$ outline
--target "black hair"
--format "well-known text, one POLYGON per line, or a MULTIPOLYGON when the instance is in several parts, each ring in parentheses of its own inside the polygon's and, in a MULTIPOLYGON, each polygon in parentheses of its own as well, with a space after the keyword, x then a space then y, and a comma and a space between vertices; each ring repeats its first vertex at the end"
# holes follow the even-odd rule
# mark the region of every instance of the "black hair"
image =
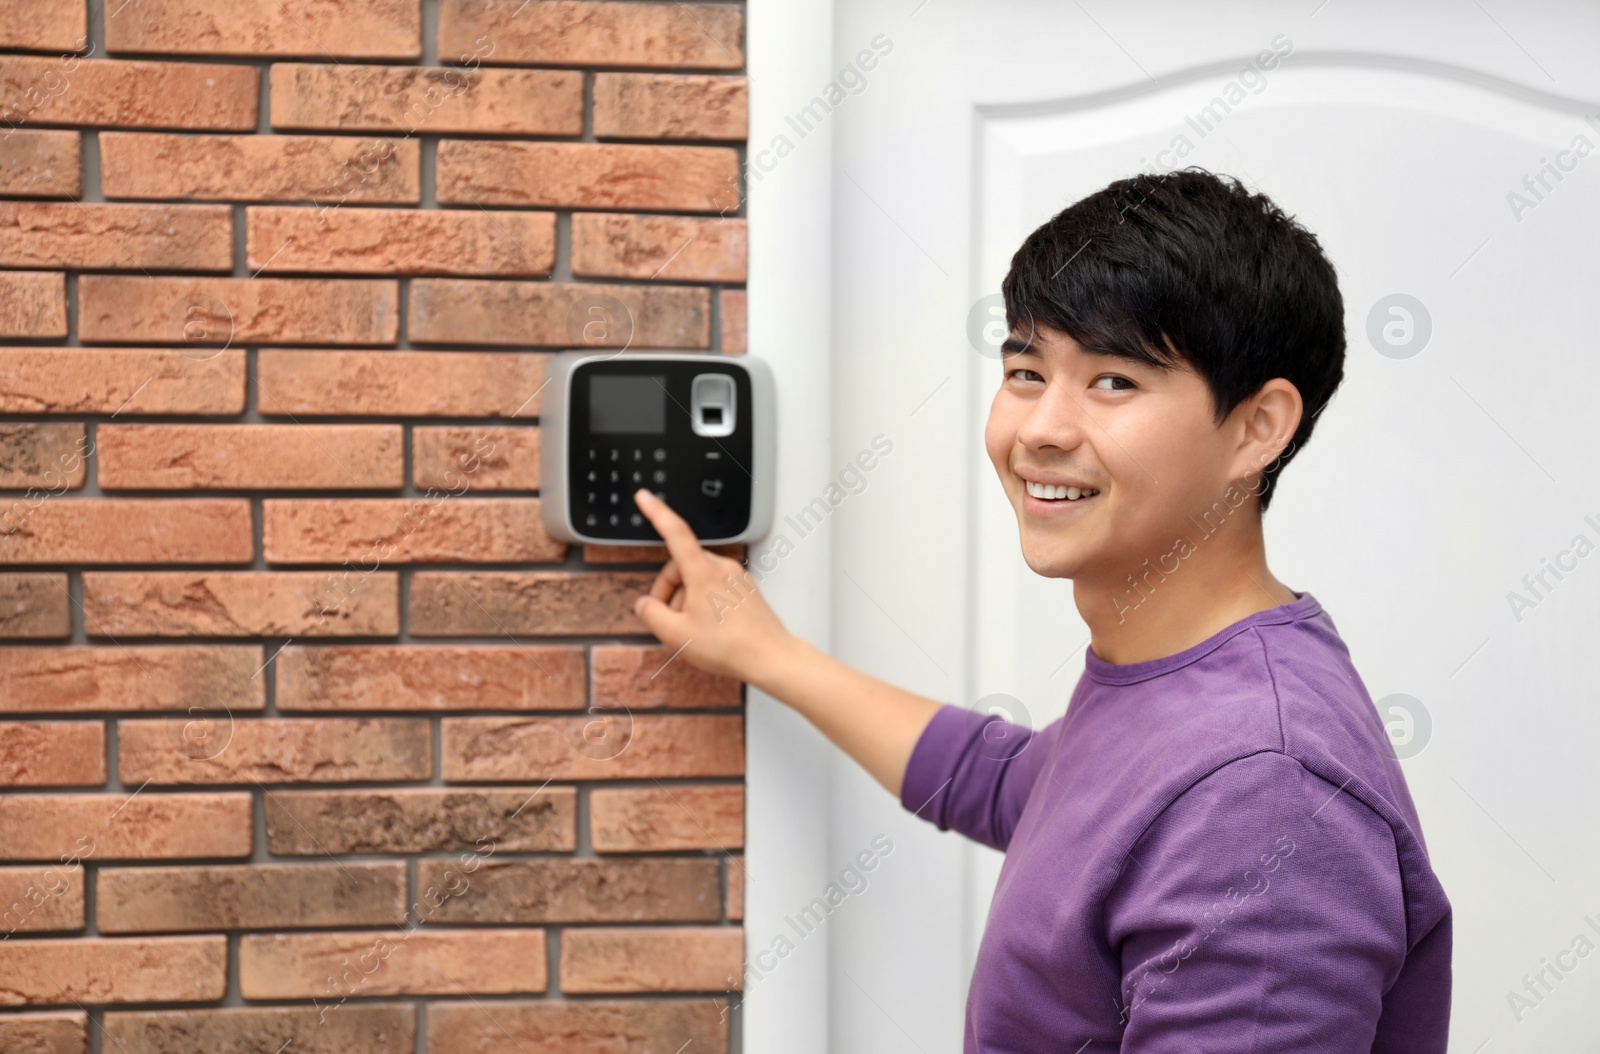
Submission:
POLYGON ((1346 346, 1342 300, 1335 271, 1315 236, 1262 194, 1248 192, 1237 179, 1191 166, 1164 174, 1146 173, 1118 180, 1066 208, 1035 230, 1015 253, 1002 287, 1009 329, 1029 336, 1038 324, 1065 333, 1087 349, 1167 370, 1187 362, 1208 384, 1218 427, 1233 409, 1274 377, 1286 378, 1299 390, 1305 409, 1291 442, 1273 464, 1261 467, 1260 509, 1268 508, 1278 474, 1309 439, 1319 414, 1342 382, 1346 346))

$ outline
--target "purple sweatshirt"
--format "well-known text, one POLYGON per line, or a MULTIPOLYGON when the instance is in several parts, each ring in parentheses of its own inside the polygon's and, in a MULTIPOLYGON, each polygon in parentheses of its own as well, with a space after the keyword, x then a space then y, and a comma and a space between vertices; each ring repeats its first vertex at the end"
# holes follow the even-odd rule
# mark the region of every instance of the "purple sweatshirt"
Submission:
POLYGON ((1140 1054, 1345 1054, 1445 1052, 1451 996, 1451 906, 1430 865, 1416 813, 1388 735, 1331 619, 1308 591, 1287 604, 1250 615, 1191 648, 1160 659, 1118 666, 1086 650, 1086 667, 1064 717, 1037 731, 946 703, 913 747, 900 802, 933 823, 1006 852, 968 994, 964 1045, 967 1054, 1136 1052, 1140 1054))

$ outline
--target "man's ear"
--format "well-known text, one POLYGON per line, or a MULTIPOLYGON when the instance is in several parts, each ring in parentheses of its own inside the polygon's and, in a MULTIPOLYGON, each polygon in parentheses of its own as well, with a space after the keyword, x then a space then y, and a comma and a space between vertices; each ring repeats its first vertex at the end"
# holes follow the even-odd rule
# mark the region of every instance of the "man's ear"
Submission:
POLYGON ((1230 478, 1243 480, 1247 488, 1258 495, 1265 487, 1265 472, 1279 459, 1293 451, 1293 438, 1301 419, 1304 404, 1298 389, 1286 378, 1273 378, 1265 383, 1256 393, 1234 409, 1239 426, 1239 444, 1230 478))

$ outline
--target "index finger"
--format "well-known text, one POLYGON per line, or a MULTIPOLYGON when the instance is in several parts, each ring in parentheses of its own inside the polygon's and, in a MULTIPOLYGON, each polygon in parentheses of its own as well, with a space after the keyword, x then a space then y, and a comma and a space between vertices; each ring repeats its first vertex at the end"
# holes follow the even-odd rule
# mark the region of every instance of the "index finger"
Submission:
POLYGON ((634 495, 636 505, 662 537, 672 558, 679 566, 686 579, 690 568, 698 566, 697 557, 703 550, 692 528, 673 510, 652 492, 645 488, 639 488, 634 495))

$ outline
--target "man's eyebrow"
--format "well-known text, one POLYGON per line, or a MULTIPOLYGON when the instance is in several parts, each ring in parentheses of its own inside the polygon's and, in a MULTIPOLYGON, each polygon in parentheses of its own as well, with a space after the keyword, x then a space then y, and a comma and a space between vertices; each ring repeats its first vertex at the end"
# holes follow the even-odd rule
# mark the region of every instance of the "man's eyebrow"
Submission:
MULTIPOLYGON (((1148 371, 1155 374, 1167 374, 1179 368, 1176 362, 1151 361, 1137 357, 1115 348, 1097 348, 1078 345, 1078 354, 1085 358, 1107 360, 1121 364, 1128 369, 1148 371)), ((1031 335, 1025 338, 1013 334, 1002 342, 999 353, 1003 362, 1020 355, 1042 360, 1043 354, 1031 335)))
MULTIPOLYGON (((1043 357, 1043 353, 1030 337, 1026 339, 1015 336, 1009 336, 1000 347, 1001 358, 1008 359, 1017 355, 1025 355, 1037 358, 1043 357)), ((1088 357, 1122 360, 1138 363, 1129 357, 1118 352, 1106 350, 1099 350, 1080 346, 1078 350, 1080 355, 1088 357)))

